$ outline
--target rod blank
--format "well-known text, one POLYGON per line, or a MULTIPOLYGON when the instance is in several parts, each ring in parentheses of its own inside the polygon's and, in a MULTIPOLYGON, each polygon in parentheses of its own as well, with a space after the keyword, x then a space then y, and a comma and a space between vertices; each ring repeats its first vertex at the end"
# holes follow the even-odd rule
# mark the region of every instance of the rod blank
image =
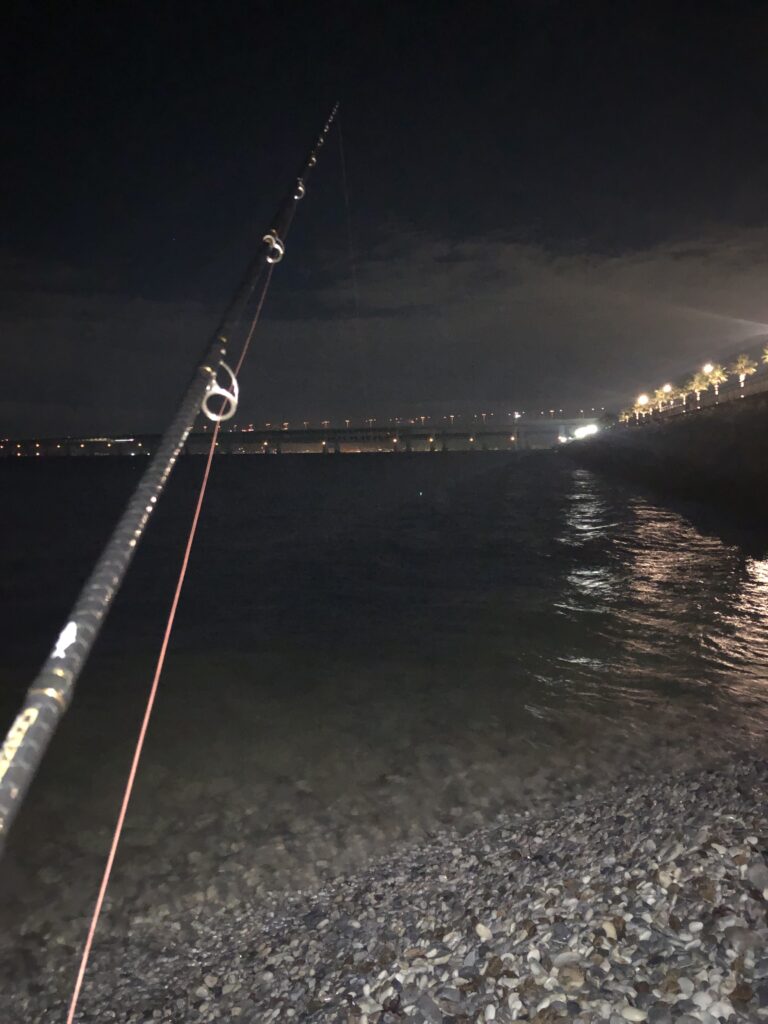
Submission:
POLYGON ((286 239, 297 205, 306 192, 306 185, 338 110, 336 104, 269 226, 257 252, 235 292, 184 393, 174 417, 161 439, 160 444, 83 588, 51 652, 28 691, 23 705, 0 748, 0 851, 61 718, 72 700, 75 685, 128 569, 146 527, 209 390, 215 386, 217 369, 226 355, 228 345, 266 268, 283 258, 286 239))

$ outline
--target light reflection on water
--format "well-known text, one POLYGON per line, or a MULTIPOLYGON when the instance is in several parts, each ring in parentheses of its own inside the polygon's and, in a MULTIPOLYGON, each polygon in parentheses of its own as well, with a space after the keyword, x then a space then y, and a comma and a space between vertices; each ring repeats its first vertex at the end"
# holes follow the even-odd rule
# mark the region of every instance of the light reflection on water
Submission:
MULTIPOLYGON (((214 676, 205 666, 222 657, 232 666, 225 678, 249 706, 256 691, 293 730, 297 695, 333 723, 349 721, 349 729, 382 746, 430 741, 440 733, 461 742, 462 729, 493 730, 498 737, 526 735, 539 723, 577 722, 583 734, 599 722, 625 731, 681 716, 718 716, 757 731, 766 723, 768 687, 768 543, 759 558, 741 537, 714 528, 705 533, 679 511, 543 454, 475 475, 479 463, 452 459, 304 461, 300 459, 258 464, 227 463, 228 479, 212 491, 177 623, 175 646, 188 656, 201 702, 214 676)), ((157 623, 167 597, 157 573, 172 574, 169 556, 188 513, 180 485, 177 512, 167 510, 147 538, 101 644, 105 657, 154 651, 157 623)), ((28 508, 46 509, 14 487, 18 508, 10 522, 20 548, 32 552, 20 571, 0 552, 0 577, 14 580, 5 609, 26 608, 19 625, 82 569, 79 556, 84 526, 74 514, 67 535, 41 519, 28 533, 59 539, 61 552, 24 541, 28 508)), ((80 696, 74 711, 110 692, 102 683, 80 696)), ((66 610, 51 612, 53 626, 66 610)), ((6 650, 17 634, 4 636, 6 650)), ((217 705, 221 688, 211 687, 217 705)))
POLYGON ((768 724, 768 560, 747 556, 739 545, 701 534, 683 515, 649 499, 614 489, 587 472, 574 472, 564 508, 564 528, 557 538, 566 560, 573 559, 555 606, 583 629, 573 646, 590 650, 560 652, 556 660, 569 668, 559 679, 565 688, 598 703, 617 698, 632 705, 654 707, 694 697, 699 708, 717 712, 726 719, 733 715, 757 734, 768 724))
MULTIPOLYGON (((147 769, 165 784, 145 787, 138 809, 151 823, 162 819, 163 801, 184 806, 186 785, 207 786, 212 771, 237 782, 228 800, 237 821, 257 804, 261 830, 247 856, 272 874, 306 867, 273 842, 296 817, 330 849, 321 854, 307 841, 307 855, 339 867, 359 840, 378 850, 391 841, 447 821, 467 827, 552 785, 559 796, 630 765, 677 766, 718 753, 716 741, 763 740, 768 718, 768 546, 716 522, 704 533, 683 513, 542 454, 470 478, 474 461, 427 459, 236 460, 220 466, 201 528, 146 755, 147 769)), ((188 524, 188 504, 179 486, 177 511, 162 510, 140 553, 63 728, 58 750, 39 786, 31 837, 50 835, 51 807, 75 836, 85 815, 110 822, 123 778, 176 562, 168 555, 188 524), (93 786, 93 763, 98 763, 103 817, 77 794, 93 786)), ((32 641, 21 626, 50 618, 51 634, 67 609, 48 607, 76 577, 92 524, 73 513, 66 532, 58 526, 58 503, 35 502, 17 486, 0 511, 0 527, 15 499, 14 548, 28 552, 20 569, 10 549, 0 552, 0 600, 6 653, 13 641, 24 651, 32 641), (19 606, 25 611, 18 630, 7 628, 19 606)), ((22 665, 15 684, 22 693, 30 672, 22 665)), ((193 495, 198 475, 184 484, 193 495)))
MULTIPOLYGON (((761 733, 768 715, 768 563, 751 556, 740 542, 701 532, 685 515, 649 498, 545 458, 512 464, 504 473, 405 506, 345 537, 343 548, 314 547, 311 556, 321 592, 310 592, 299 626, 308 649, 321 642, 335 661, 334 698, 365 715, 374 705, 379 721, 397 721, 398 741, 425 746, 446 735, 457 750, 474 729, 496 747, 515 742, 546 746, 565 742, 646 735, 650 742, 666 730, 682 738, 682 730, 761 733)), ((392 746, 393 738, 383 725, 375 742, 392 746)), ((284 604, 294 599, 289 585, 284 604)))

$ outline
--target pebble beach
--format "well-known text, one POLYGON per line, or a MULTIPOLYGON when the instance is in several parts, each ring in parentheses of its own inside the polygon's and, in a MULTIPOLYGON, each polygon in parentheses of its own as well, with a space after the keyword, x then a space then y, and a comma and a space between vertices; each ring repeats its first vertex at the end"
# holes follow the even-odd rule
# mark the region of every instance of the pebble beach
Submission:
MULTIPOLYGON (((169 878, 130 875, 134 908, 126 917, 112 904, 104 918, 76 1021, 120 1022, 301 1021, 370 1024, 528 1021, 535 1024, 648 1021, 652 1024, 710 1024, 768 1020, 768 762, 745 754, 715 767, 693 768, 682 774, 624 779, 575 796, 560 806, 544 801, 538 809, 498 815, 492 824, 463 833, 446 828, 319 886, 274 893, 195 860, 206 885, 176 904, 169 878)), ((9 1023, 63 1021, 84 923, 78 918, 52 936, 39 913, 27 921, 21 942, 2 958, 3 1020, 9 1023)))

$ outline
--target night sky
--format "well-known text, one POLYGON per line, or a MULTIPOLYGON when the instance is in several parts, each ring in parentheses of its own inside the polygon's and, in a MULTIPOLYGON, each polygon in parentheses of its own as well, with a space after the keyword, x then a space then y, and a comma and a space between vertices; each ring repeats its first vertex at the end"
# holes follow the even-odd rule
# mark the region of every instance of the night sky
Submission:
POLYGON ((444 2, 224 3, 13 4, 3 26, 2 93, 8 108, 2 145, 0 435, 26 435, 162 428, 273 210, 334 102, 339 99, 352 223, 350 249, 337 134, 325 148, 305 202, 301 203, 242 382, 241 422, 447 413, 474 410, 625 404, 632 395, 758 341, 768 330, 768 7, 756 2, 599 3, 550 0, 497 4, 444 2), (350 278, 352 252, 359 282, 359 315, 350 278))

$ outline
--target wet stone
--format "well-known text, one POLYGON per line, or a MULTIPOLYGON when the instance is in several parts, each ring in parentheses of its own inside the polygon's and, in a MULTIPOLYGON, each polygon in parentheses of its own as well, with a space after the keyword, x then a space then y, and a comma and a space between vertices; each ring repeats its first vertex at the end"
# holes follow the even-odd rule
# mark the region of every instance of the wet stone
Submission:
POLYGON ((497 979, 504 974, 504 961, 498 956, 493 956, 489 961, 485 973, 485 975, 490 978, 497 979))
POLYGON ((416 1002, 416 1007, 423 1016, 425 1020, 430 1022, 430 1024, 442 1024, 443 1018, 443 1013, 439 1007, 429 995, 422 995, 416 1002))
POLYGON ((577 988, 582 986, 585 982, 585 975, 582 969, 574 964, 567 964, 559 968, 558 979, 565 988, 577 988))
POLYGON ((649 1007, 647 1017, 649 1024, 672 1024, 672 1014, 669 1006, 665 1003, 657 1002, 649 1007))
POLYGON ((768 866, 763 859, 753 861, 750 865, 747 871, 747 878, 758 890, 762 891, 768 889, 768 866))

